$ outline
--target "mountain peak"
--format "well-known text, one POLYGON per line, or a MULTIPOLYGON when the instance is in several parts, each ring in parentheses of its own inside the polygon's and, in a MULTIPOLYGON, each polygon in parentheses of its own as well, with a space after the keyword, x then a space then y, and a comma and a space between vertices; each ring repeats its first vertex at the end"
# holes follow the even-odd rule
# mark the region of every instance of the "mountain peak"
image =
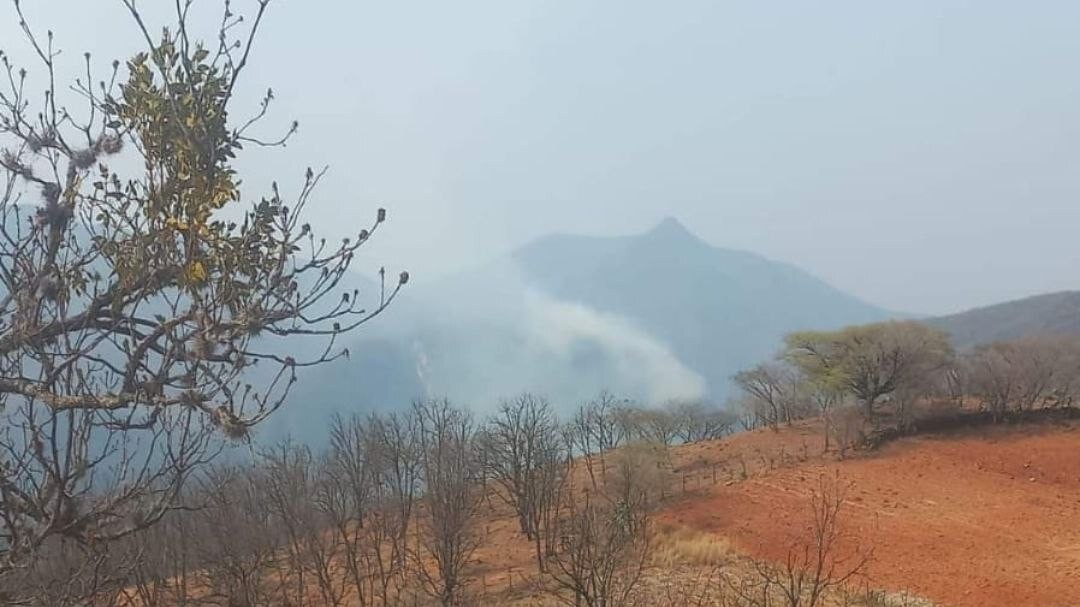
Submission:
POLYGON ((659 222, 651 231, 678 231, 686 233, 690 232, 679 220, 672 216, 667 216, 659 222))
POLYGON ((701 243, 702 241, 679 221, 672 216, 668 216, 655 226, 643 235, 648 238, 662 240, 668 242, 688 242, 701 243))

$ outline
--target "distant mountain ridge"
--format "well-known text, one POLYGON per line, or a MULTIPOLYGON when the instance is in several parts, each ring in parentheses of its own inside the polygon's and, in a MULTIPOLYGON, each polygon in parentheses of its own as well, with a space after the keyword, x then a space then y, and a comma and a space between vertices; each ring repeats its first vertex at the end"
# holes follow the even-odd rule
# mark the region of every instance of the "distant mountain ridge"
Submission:
POLYGON ((281 419, 298 437, 308 434, 300 428, 322 423, 330 411, 402 407, 416 397, 444 395, 484 411, 517 391, 528 390, 546 394, 558 408, 568 409, 603 388, 644 400, 696 395, 720 402, 728 397, 732 374, 775 354, 785 333, 802 329, 827 329, 885 319, 893 315, 843 292, 791 264, 773 261, 753 253, 714 247, 670 217, 642 234, 612 237, 553 235, 542 237, 485 266, 429 284, 417 277, 386 314, 364 329, 349 346, 353 357, 322 368, 302 380, 281 419))
POLYGON ((976 345, 1037 335, 1080 335, 1080 291, 1066 291, 1039 295, 978 308, 955 314, 928 319, 924 322, 948 332, 955 347, 962 349, 976 345))
POLYGON ((513 256, 531 280, 554 296, 634 319, 649 333, 672 348, 674 354, 707 379, 709 396, 719 398, 725 396, 730 375, 775 353, 784 334, 798 329, 817 328, 824 329, 884 319, 891 314, 842 292, 797 267, 748 252, 715 247, 697 237, 674 218, 667 218, 654 228, 640 235, 604 238, 564 235, 547 236, 519 249, 513 256))

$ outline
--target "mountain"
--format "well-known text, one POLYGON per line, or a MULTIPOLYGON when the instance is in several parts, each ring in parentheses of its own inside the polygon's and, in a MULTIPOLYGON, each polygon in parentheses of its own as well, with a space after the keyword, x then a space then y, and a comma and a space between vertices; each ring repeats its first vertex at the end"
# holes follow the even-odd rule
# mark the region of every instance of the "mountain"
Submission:
POLYGON ((1067 291, 1039 295, 966 311, 961 313, 925 320, 929 324, 949 333, 955 347, 962 349, 976 345, 1034 335, 1059 334, 1080 334, 1080 291, 1067 291))
POLYGON ((667 219, 645 233, 618 237, 555 235, 543 237, 483 267, 426 285, 417 277, 391 309, 361 332, 349 346, 353 358, 326 366, 304 377, 280 420, 297 436, 307 435, 306 427, 325 423, 326 411, 402 407, 416 397, 444 395, 483 410, 501 398, 526 389, 544 394, 564 410, 603 389, 651 402, 683 396, 725 400, 732 374, 775 354, 785 333, 801 329, 825 329, 885 319, 891 314, 834 288, 797 267, 747 252, 713 247, 674 219, 667 219))
POLYGON ((695 236, 675 219, 668 218, 647 233, 630 237, 600 238, 561 235, 543 238, 517 251, 514 256, 525 272, 537 285, 557 298, 577 302, 634 320, 649 334, 670 347, 678 358, 707 379, 707 393, 715 397, 725 394, 731 374, 774 354, 784 334, 797 329, 830 328, 887 318, 887 313, 837 290, 793 265, 772 261, 752 253, 714 247, 695 236))

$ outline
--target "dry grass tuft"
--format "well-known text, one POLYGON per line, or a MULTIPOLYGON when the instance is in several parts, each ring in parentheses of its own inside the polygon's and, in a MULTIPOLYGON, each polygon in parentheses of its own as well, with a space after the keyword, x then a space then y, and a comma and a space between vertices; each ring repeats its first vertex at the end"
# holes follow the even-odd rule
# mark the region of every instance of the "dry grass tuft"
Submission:
POLYGON ((651 558, 653 564, 662 567, 672 567, 680 565, 687 565, 713 567, 726 564, 734 558, 734 552, 729 542, 724 538, 712 534, 694 530, 689 527, 665 524, 656 529, 653 541, 654 543, 651 558))

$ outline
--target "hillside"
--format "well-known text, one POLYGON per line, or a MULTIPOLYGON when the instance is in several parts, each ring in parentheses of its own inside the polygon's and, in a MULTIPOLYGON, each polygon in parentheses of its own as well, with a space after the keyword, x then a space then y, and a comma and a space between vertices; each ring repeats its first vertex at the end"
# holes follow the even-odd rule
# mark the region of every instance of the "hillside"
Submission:
POLYGON ((769 462, 742 481, 711 483, 707 474, 689 487, 703 486, 661 512, 661 521, 727 540, 737 552, 782 562, 793 538, 802 533, 808 496, 820 478, 837 478, 848 487, 843 524, 873 556, 864 575, 869 586, 895 592, 909 592, 938 604, 971 607, 987 605, 1033 606, 1080 604, 1080 591, 1074 583, 1080 573, 1080 536, 1074 524, 1080 514, 1080 479, 1075 470, 1075 454, 1080 442, 1080 428, 1075 423, 970 429, 959 433, 905 438, 875 453, 840 461, 819 455, 822 443, 814 422, 779 431, 761 430, 714 442, 677 448, 677 458, 705 468, 719 464, 721 479, 728 477, 735 462, 769 462), (809 459, 794 445, 809 445, 809 459))
POLYGON ((684 396, 723 400, 728 396, 730 375, 773 354, 785 332, 809 328, 825 329, 883 319, 888 313, 834 288, 794 266, 746 252, 713 247, 670 218, 645 233, 621 237, 545 236, 486 266, 430 284, 417 276, 392 309, 348 344, 353 356, 308 374, 292 399, 300 406, 287 407, 277 423, 299 437, 313 434, 331 410, 401 407, 419 396, 446 396, 484 411, 501 397, 525 390, 543 393, 564 410, 605 388, 649 402, 684 396))
MULTIPOLYGON (((1080 604, 1080 591, 1073 582, 1080 573, 1080 534, 1074 524, 1080 514, 1080 480, 1074 465, 1080 430, 1076 421, 984 427, 902 438, 875 451, 840 459, 834 448, 825 452, 822 421, 813 418, 778 428, 743 432, 721 439, 672 447, 664 497, 654 515, 655 533, 648 566, 635 593, 637 604, 691 606, 744 604, 720 601, 719 570, 735 577, 755 575, 752 560, 782 564, 791 549, 807 545, 811 497, 823 479, 844 491, 836 552, 841 568, 851 554, 871 554, 849 597, 832 589, 823 605, 905 607, 1009 605, 1015 607, 1080 604)), ((560 603, 539 588, 532 546, 521 534, 514 514, 507 504, 495 498, 483 509, 480 542, 465 571, 477 605, 508 605, 516 607, 552 607, 560 603)))
POLYGON ((926 322, 949 333, 955 346, 961 348, 1002 340, 1007 340, 1025 336, 1055 334, 1080 334, 1080 291, 1068 291, 1040 295, 970 310, 956 314, 929 319, 926 322))

